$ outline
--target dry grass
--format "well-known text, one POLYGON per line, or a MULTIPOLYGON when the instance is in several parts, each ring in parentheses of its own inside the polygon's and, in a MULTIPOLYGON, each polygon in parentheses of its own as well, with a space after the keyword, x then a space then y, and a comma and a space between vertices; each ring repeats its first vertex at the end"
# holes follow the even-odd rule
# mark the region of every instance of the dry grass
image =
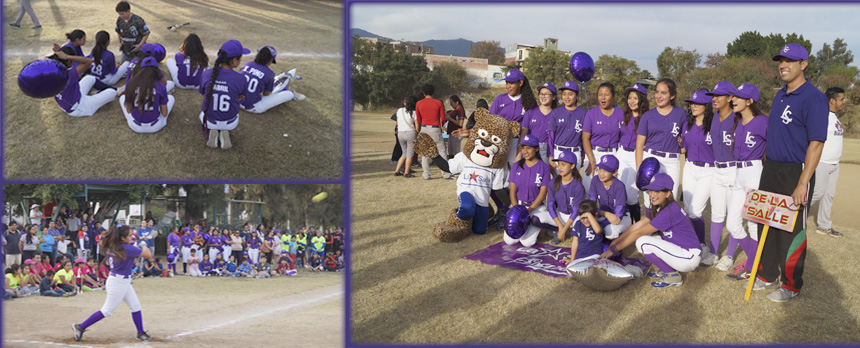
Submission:
MULTIPOLYGON (((29 19, 25 17, 21 30, 5 29, 5 176, 12 179, 43 178, 85 179, 90 178, 147 179, 220 178, 338 178, 342 176, 342 4, 333 2, 206 1, 160 1, 132 3, 132 11, 145 19, 152 32, 148 42, 162 43, 172 58, 188 33, 198 33, 211 57, 224 40, 237 39, 253 50, 264 45, 272 45, 279 50, 278 64, 272 66, 276 72, 296 67, 303 79, 292 84, 291 88, 308 96, 306 101, 290 101, 259 116, 241 111, 240 124, 230 135, 235 148, 228 151, 206 148, 198 117, 203 97, 195 90, 177 90, 174 95, 177 100, 165 128, 154 134, 137 134, 129 129, 117 100, 105 105, 93 117, 77 118, 67 116, 52 98, 39 100, 27 97, 17 87, 16 76, 24 65, 49 53, 52 42, 65 43, 65 33, 79 27, 87 33, 86 54, 92 49, 96 31, 105 30, 112 34, 110 49, 117 53, 118 47, 113 29, 116 18, 115 0, 82 2, 32 2, 44 28, 40 32, 29 29, 29 19), (167 26, 183 22, 193 23, 174 32, 166 30, 167 26)), ((7 20, 17 13, 17 1, 5 1, 7 20)), ((253 55, 243 56, 243 63, 253 59, 253 55)), ((169 76, 166 66, 162 63, 161 70, 169 76)))
MULTIPOLYGON (((606 293, 593 292, 570 279, 558 279, 537 274, 481 264, 461 257, 502 240, 501 232, 492 230, 486 235, 470 237, 457 244, 441 244, 431 237, 432 224, 444 220, 449 209, 457 205, 454 181, 441 180, 435 171, 433 180, 407 179, 392 176, 393 168, 388 162, 393 144, 392 123, 386 114, 353 113, 352 121, 353 226, 351 296, 351 332, 353 341, 359 343, 459 343, 463 342, 598 343, 691 343, 860 342, 860 296, 857 291, 860 273, 855 264, 860 232, 856 219, 846 221, 851 214, 838 209, 849 209, 850 197, 859 194, 857 185, 851 185, 844 178, 841 187, 851 191, 837 194, 834 216, 838 228, 847 235, 840 240, 813 233, 809 234, 805 286, 800 298, 779 305, 764 298, 765 293, 755 292, 749 302, 743 301, 745 283, 727 280, 723 273, 711 268, 702 268, 685 275, 685 286, 669 289, 653 289, 647 280, 637 280, 616 292, 606 293)), ((843 178, 860 173, 860 166, 844 165, 843 178)))

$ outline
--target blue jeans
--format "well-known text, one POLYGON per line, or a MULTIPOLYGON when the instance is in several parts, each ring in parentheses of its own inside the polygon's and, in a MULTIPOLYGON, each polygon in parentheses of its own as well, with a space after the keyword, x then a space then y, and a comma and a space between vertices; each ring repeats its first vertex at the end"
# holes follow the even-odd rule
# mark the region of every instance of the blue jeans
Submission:
POLYGON ((459 196, 460 206, 457 213, 457 217, 463 220, 472 219, 472 232, 476 234, 486 234, 488 222, 489 207, 479 206, 470 192, 462 192, 459 196))
POLYGON ((41 295, 44 296, 62 297, 65 293, 63 290, 44 290, 46 291, 41 291, 41 295))

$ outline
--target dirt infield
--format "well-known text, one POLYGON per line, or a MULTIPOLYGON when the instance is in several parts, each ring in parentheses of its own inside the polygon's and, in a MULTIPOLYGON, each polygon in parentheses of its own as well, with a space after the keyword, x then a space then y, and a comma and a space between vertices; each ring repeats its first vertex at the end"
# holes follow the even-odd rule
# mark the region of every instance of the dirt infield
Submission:
MULTIPOLYGON (((763 292, 754 292, 749 303, 743 301, 745 283, 727 280, 724 272, 702 267, 685 275, 685 284, 679 288, 653 289, 646 280, 636 280, 615 292, 598 294, 567 278, 560 279, 483 264, 460 258, 502 240, 502 232, 491 229, 485 236, 472 236, 457 244, 441 244, 431 237, 432 224, 445 220, 450 209, 457 206, 454 180, 442 180, 437 169, 430 181, 420 179, 420 168, 413 179, 392 176, 394 166, 389 163, 394 137, 390 114, 352 113, 352 152, 353 227, 350 329, 354 343, 485 343, 519 342, 540 343, 701 343, 860 342, 860 271, 856 266, 857 247, 860 243, 860 220, 856 219, 853 198, 860 196, 860 186, 852 182, 860 173, 860 140, 845 140, 845 152, 833 214, 834 227, 846 235, 840 239, 809 232, 804 289, 799 297, 782 305, 768 301, 763 292)), ((746 258, 740 249, 735 257, 736 263, 746 258)), ((544 236, 537 242, 549 243, 544 236)))
POLYGON ((121 303, 114 314, 89 328, 80 343, 73 339, 71 325, 84 319, 102 306, 105 298, 105 291, 89 292, 70 298, 32 296, 3 303, 3 347, 29 347, 53 345, 76 347, 112 347, 145 345, 163 347, 210 346, 229 347, 281 346, 285 344, 298 347, 334 347, 343 345, 343 307, 344 290, 342 273, 320 273, 300 272, 297 277, 262 279, 212 277, 196 278, 181 276, 170 278, 147 278, 134 280, 133 286, 141 302, 145 329, 154 338, 150 343, 138 342, 128 307, 121 303))
MULTIPOLYGON (((17 75, 25 64, 50 54, 52 43, 66 43, 65 33, 79 28, 87 32, 84 54, 89 54, 99 29, 111 33, 110 50, 119 56, 119 47, 114 29, 117 14, 114 10, 117 0, 77 1, 33 1, 33 7, 45 29, 35 31, 26 15, 19 30, 5 24, 17 14, 18 1, 5 0, 4 28, 5 176, 12 179, 43 178, 87 179, 92 178, 143 179, 158 178, 339 178, 342 174, 342 76, 342 4, 337 2, 207 1, 163 1, 131 2, 132 12, 143 17, 152 33, 147 42, 162 43, 171 59, 188 33, 198 33, 212 62, 219 47, 225 40, 238 39, 253 52, 243 57, 242 64, 253 60, 256 49, 264 45, 273 45, 278 51, 277 64, 270 66, 277 73, 295 67, 303 79, 292 83, 290 88, 307 96, 305 101, 291 101, 258 115, 240 111, 240 125, 231 134, 233 148, 228 151, 206 148, 198 117, 203 98, 196 90, 175 90, 176 101, 165 128, 154 134, 137 134, 129 128, 116 100, 104 106, 92 117, 74 118, 66 115, 52 98, 36 99, 25 96, 17 86, 17 75), (167 26, 185 22, 192 22, 172 33, 167 26)), ((170 78, 166 65, 162 61, 160 68, 170 78)))

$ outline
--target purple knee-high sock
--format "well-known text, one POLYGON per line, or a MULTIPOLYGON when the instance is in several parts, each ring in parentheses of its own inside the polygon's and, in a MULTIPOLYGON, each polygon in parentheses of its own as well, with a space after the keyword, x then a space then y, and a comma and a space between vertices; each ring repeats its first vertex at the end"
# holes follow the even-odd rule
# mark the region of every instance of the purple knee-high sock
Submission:
POLYGON ((706 244, 705 239, 705 231, 704 220, 701 218, 696 218, 691 220, 693 226, 697 236, 700 244, 706 244))
POLYGON ((184 262, 183 265, 183 274, 187 274, 187 263, 184 262))
POLYGON ((730 233, 729 238, 727 245, 727 248, 725 254, 733 258, 737 249, 737 247, 740 243, 740 240, 734 238, 730 233))
POLYGON ((754 261, 757 251, 759 242, 748 237, 744 239, 746 243, 741 244, 747 257, 744 267, 746 271, 751 271, 753 266, 754 261))
POLYGON ((141 311, 137 311, 131 313, 138 334, 140 334, 144 332, 143 327, 142 316, 141 311))
POLYGON ((654 254, 648 253, 650 254, 643 254, 644 257, 653 264, 661 271, 664 273, 668 273, 675 272, 675 269, 667 264, 661 259, 654 254))
POLYGON ((721 237, 723 228, 723 223, 719 222, 712 222, 710 229, 710 239, 711 243, 710 248, 710 252, 713 254, 717 254, 718 249, 720 242, 721 237))
POLYGON ((105 317, 101 311, 100 310, 95 312, 82 323, 78 325, 84 330, 105 317))

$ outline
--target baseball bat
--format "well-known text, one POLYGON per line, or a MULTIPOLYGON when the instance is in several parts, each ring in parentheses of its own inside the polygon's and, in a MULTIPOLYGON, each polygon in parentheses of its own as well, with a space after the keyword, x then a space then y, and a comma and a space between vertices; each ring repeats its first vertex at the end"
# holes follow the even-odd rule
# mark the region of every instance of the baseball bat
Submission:
POLYGON ((169 30, 174 30, 186 25, 188 25, 191 23, 189 22, 185 22, 187 23, 175 24, 166 28, 169 30))

